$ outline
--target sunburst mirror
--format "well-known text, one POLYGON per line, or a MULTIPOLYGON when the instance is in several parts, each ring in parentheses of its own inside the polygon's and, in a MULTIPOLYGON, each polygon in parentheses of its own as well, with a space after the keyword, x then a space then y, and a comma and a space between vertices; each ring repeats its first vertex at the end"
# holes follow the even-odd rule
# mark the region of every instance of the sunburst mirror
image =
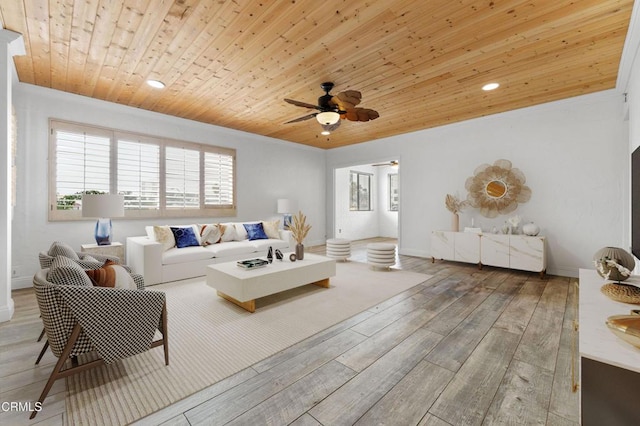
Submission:
POLYGON ((524 203, 530 200, 531 194, 530 188, 525 185, 525 176, 519 169, 513 168, 511 162, 504 159, 496 160, 493 165, 483 164, 477 167, 474 172, 474 176, 468 178, 465 183, 465 187, 468 192, 467 201, 469 205, 479 209, 482 216, 492 219, 500 214, 507 214, 515 211, 519 203, 524 203))

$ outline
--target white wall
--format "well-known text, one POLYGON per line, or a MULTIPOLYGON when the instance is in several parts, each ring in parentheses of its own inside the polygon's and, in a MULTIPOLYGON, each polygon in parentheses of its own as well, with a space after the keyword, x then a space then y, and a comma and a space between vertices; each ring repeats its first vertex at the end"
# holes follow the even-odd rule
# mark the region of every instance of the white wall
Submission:
MULTIPOLYGON (((400 253, 428 257, 430 253, 430 233, 434 230, 450 228, 450 214, 443 205, 447 192, 466 198, 465 182, 478 165, 504 158, 509 160, 524 173, 533 195, 530 200, 515 211, 526 221, 535 221, 548 239, 548 273, 575 277, 580 267, 592 268, 591 257, 595 251, 605 245, 628 247, 628 220, 627 197, 629 185, 628 142, 627 127, 622 115, 623 96, 612 90, 532 107, 356 145, 333 149, 327 152, 327 188, 333 187, 333 170, 349 164, 371 162, 381 158, 398 158, 401 166, 400 193, 400 253)), ((475 218, 475 225, 489 230, 495 225, 499 227, 508 216, 490 220, 482 217, 474 209, 461 213, 461 227, 470 225, 471 218, 475 218)), ((327 231, 333 230, 332 205, 327 205, 327 231)))
POLYGON ((335 218, 332 234, 336 237, 354 240, 383 236, 384 237, 396 238, 398 225, 397 220, 398 212, 388 212, 388 173, 396 170, 385 166, 355 165, 335 170, 335 191, 333 195, 335 210, 331 213, 335 218), (371 211, 351 211, 349 206, 350 196, 350 171, 372 174, 371 185, 371 211))
MULTIPOLYGON (((216 221, 282 218, 276 212, 276 199, 287 198, 297 201, 298 206, 306 215, 312 228, 304 244, 311 245, 325 243, 325 154, 323 150, 238 131, 168 116, 25 84, 16 84, 14 94, 18 125, 17 180, 18 197, 13 222, 13 287, 17 288, 31 285, 31 278, 39 267, 37 259, 38 252, 47 249, 53 240, 66 241, 79 250, 81 244, 93 242, 94 221, 64 222, 47 222, 48 118, 54 118, 189 141, 233 148, 237 149, 237 218, 217 218, 216 221)), ((200 219, 156 220, 113 220, 114 239, 124 242, 127 236, 144 235, 144 226, 148 224, 204 222, 200 219)))
POLYGON ((399 211, 389 211, 389 174, 399 174, 398 168, 387 166, 379 166, 377 171, 378 189, 378 199, 377 208, 379 213, 378 217, 379 235, 382 237, 397 238, 398 234, 398 219, 399 211))

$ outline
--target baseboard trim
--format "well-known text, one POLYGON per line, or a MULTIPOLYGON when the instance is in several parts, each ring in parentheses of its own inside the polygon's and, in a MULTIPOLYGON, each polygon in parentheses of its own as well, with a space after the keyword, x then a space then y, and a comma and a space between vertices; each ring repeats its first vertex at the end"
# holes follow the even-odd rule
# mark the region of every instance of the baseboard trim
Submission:
POLYGON ((399 254, 403 255, 419 257, 424 258, 429 258, 431 257, 428 252, 421 250, 410 249, 400 248, 399 250, 399 254))
POLYGON ((12 290, 16 290, 21 289, 28 288, 32 286, 33 281, 32 277, 25 276, 23 277, 12 278, 11 285, 12 290))

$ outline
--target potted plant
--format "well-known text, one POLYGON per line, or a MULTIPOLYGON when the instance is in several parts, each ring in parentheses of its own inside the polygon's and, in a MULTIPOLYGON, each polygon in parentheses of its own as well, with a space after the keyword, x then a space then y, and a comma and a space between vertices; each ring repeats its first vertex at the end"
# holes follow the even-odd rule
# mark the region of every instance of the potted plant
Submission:
POLYGON ((300 210, 298 214, 294 215, 289 228, 296 243, 295 251, 296 259, 302 260, 304 256, 304 249, 303 242, 312 226, 307 224, 306 223, 306 217, 300 210))
POLYGON ((457 232, 459 231, 459 212, 467 205, 467 201, 461 200, 456 196, 449 194, 446 195, 445 204, 446 208, 453 214, 452 219, 452 231, 457 232))

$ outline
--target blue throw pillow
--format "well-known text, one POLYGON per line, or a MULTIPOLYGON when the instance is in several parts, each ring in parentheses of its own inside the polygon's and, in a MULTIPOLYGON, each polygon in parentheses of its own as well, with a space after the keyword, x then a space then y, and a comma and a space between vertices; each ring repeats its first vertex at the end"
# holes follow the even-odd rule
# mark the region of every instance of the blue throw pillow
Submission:
POLYGON ((268 239, 268 237, 265 232, 262 223, 257 223, 253 224, 243 224, 247 232, 249 240, 268 239))
POLYGON ((170 227, 175 239, 177 248, 180 248, 200 245, 194 231, 192 227, 170 227))

